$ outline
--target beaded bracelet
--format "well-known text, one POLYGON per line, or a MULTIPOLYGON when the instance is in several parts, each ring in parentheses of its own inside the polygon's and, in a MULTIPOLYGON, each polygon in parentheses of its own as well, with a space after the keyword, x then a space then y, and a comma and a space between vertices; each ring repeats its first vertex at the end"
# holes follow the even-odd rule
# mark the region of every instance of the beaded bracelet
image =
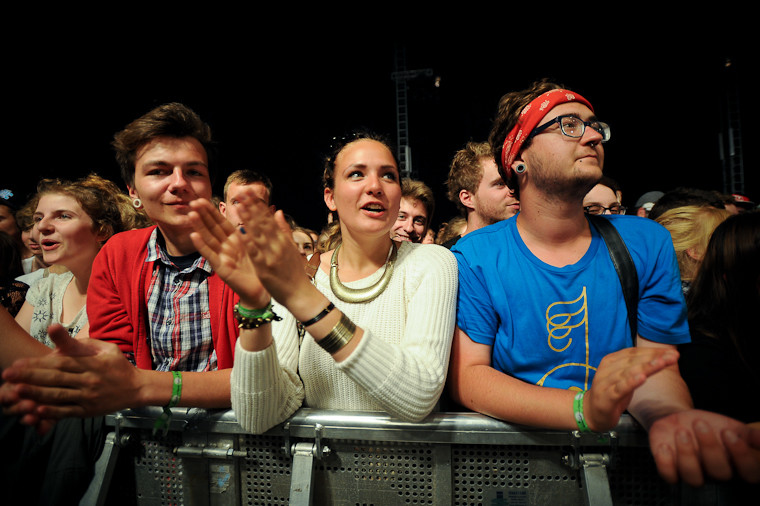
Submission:
POLYGON ((314 317, 311 319, 300 323, 303 327, 307 327, 316 323, 319 321, 332 311, 336 307, 331 301, 326 308, 314 317))
POLYGON ((354 335, 356 328, 355 324, 344 314, 342 314, 340 319, 330 332, 324 337, 318 343, 324 350, 331 354, 335 353, 344 347, 350 342, 354 335))
POLYGON ((169 403, 163 409, 163 411, 156 421, 153 428, 153 435, 156 435, 158 430, 162 430, 163 435, 166 435, 172 415, 171 408, 176 407, 180 400, 182 389, 182 375, 181 371, 172 371, 173 380, 172 389, 172 394, 169 403))
POLYGON ((250 309, 242 307, 239 303, 235 304, 233 311, 234 316, 238 323, 238 327, 241 329, 255 329, 267 323, 274 321, 280 321, 282 318, 275 314, 272 310, 272 304, 271 301, 264 309, 250 309))
POLYGON ((592 432, 585 421, 583 410, 583 402, 586 391, 578 392, 574 398, 573 407, 574 413, 574 417, 577 425, 581 432, 592 432))

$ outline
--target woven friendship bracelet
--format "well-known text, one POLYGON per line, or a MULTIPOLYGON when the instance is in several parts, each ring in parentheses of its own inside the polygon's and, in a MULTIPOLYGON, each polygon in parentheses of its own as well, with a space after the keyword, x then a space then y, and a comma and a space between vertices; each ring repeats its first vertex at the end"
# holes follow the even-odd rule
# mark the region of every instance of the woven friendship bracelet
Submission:
POLYGON ((586 391, 580 391, 574 398, 573 407, 575 420, 580 431, 585 432, 592 432, 586 423, 583 411, 583 401, 586 391))
POLYGON ((172 394, 169 403, 163 409, 163 411, 156 421, 153 428, 153 435, 155 435, 158 430, 162 430, 163 435, 166 435, 172 415, 171 408, 177 406, 181 398, 182 386, 182 375, 181 371, 172 371, 173 380, 172 389, 172 394))

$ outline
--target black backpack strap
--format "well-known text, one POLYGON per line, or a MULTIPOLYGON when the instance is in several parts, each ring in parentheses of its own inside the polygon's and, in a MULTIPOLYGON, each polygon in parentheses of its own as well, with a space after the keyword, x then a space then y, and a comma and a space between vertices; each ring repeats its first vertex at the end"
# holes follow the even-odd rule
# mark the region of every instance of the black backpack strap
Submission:
POLYGON ((635 265, 625 244, 615 227, 605 217, 587 214, 589 220, 599 232, 607 246, 613 264, 619 276, 628 313, 628 317, 634 346, 636 345, 637 329, 638 285, 638 278, 635 265))

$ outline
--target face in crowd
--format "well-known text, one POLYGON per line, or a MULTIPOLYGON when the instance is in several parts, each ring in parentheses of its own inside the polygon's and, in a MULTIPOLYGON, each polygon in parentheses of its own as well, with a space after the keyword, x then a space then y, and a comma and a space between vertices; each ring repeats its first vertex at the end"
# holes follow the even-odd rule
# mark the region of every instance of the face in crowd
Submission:
POLYGON ((590 214, 623 214, 625 210, 619 203, 616 193, 608 186, 601 184, 597 184, 585 195, 583 202, 584 211, 590 214))
POLYGON ((364 236, 369 237, 387 237, 398 215, 401 196, 399 173, 394 156, 385 144, 371 139, 361 139, 347 144, 339 153, 335 159, 332 187, 324 188, 324 199, 327 206, 331 211, 337 211, 340 221, 343 240, 364 236))
POLYGON ((407 198, 402 198, 399 213, 391 233, 391 237, 395 240, 400 241, 408 241, 416 243, 421 243, 427 231, 428 223, 428 215, 427 210, 423 203, 417 199, 407 198))
POLYGON ((92 262, 106 238, 104 235, 96 233, 94 221, 84 210, 76 199, 66 194, 52 193, 45 193, 40 197, 35 211, 33 215, 35 233, 42 251, 42 256, 45 263, 51 265, 55 264, 64 266, 76 272, 78 267, 86 269, 92 262))
POLYGON ((179 244, 183 238, 187 238, 192 228, 188 218, 190 201, 200 198, 211 199, 212 193, 207 153, 199 141, 191 137, 178 138, 168 137, 158 137, 149 142, 139 150, 135 164, 134 182, 129 188, 129 196, 134 199, 139 199, 148 217, 156 223, 166 240, 169 253, 175 255, 188 253, 179 250, 179 244))
POLYGON ((481 160, 481 166, 483 174, 477 189, 472 198, 474 207, 484 223, 491 224, 514 216, 520 209, 520 204, 513 191, 506 185, 498 171, 495 161, 491 158, 481 160))
POLYGON ((250 188, 256 198, 262 202, 267 206, 270 206, 269 192, 266 186, 262 183, 258 183, 244 184, 236 182, 231 182, 227 190, 226 200, 219 203, 219 209, 222 215, 226 217, 230 222, 237 226, 243 225, 238 213, 239 199, 241 194, 245 189, 250 188))

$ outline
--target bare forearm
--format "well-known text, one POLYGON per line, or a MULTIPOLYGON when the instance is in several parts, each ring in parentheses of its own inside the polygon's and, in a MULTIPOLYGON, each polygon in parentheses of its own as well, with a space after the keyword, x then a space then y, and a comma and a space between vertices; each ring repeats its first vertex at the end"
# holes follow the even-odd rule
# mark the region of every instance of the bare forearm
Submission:
POLYGON ((16 360, 20 358, 42 356, 51 352, 51 349, 33 338, 17 323, 4 307, 0 306, 0 328, 4 329, 2 333, 0 351, 0 370, 7 368, 16 360))
MULTIPOLYGON (((217 371, 201 372, 182 372, 182 388, 179 406, 188 407, 211 408, 227 408, 231 406, 230 395, 230 378, 231 368, 217 371)), ((168 404, 172 395, 173 385, 173 376, 171 372, 164 372, 143 370, 140 372, 142 385, 139 389, 137 404, 142 406, 151 405, 164 405, 168 404)))
POLYGON ((485 365, 474 365, 461 372, 452 374, 449 385, 453 387, 452 392, 456 400, 464 406, 476 411, 513 423, 552 429, 573 430, 577 428, 573 413, 574 391, 538 386, 526 383, 485 365))
POLYGON ((678 370, 677 366, 672 366, 648 378, 645 383, 636 390, 629 406, 629 412, 648 430, 652 423, 658 419, 676 412, 692 409, 693 405, 689 391, 678 370))

